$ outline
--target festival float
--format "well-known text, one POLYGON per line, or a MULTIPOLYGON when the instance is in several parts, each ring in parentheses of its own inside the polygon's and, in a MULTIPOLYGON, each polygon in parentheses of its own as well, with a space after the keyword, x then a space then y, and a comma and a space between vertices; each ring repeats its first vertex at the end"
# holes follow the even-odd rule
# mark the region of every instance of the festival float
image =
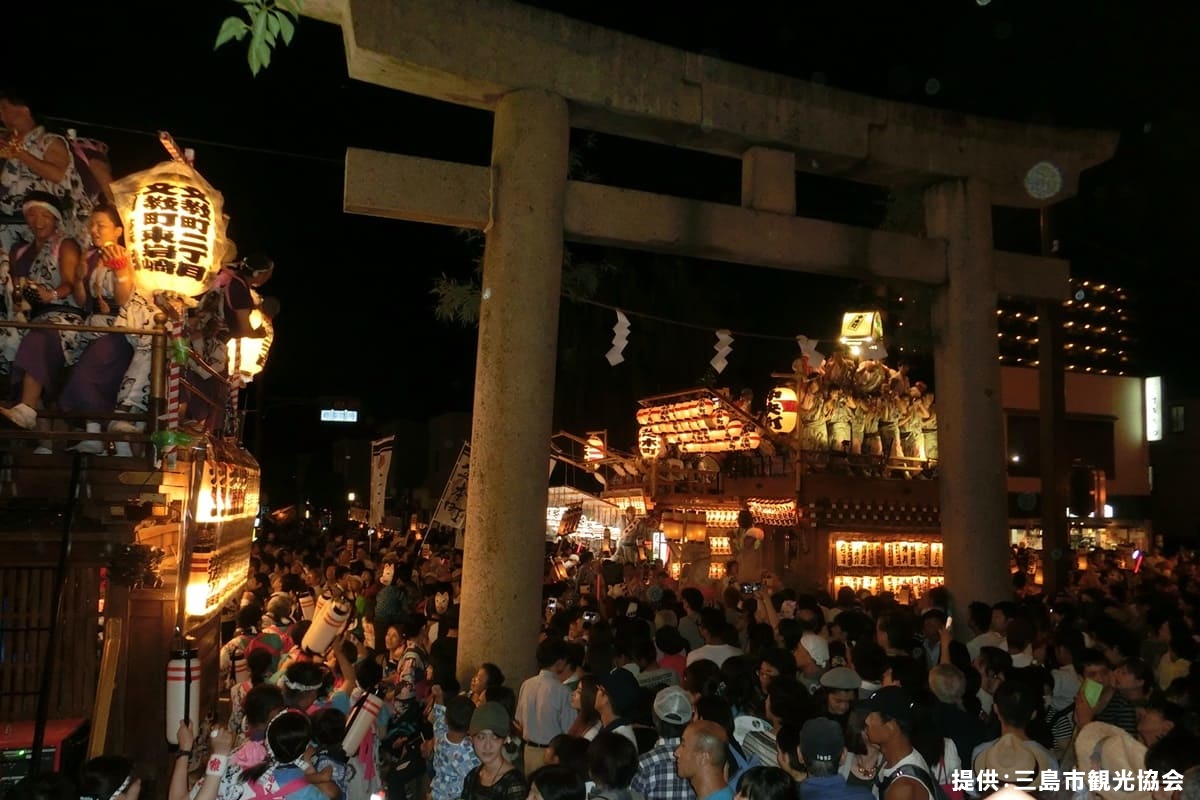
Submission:
MULTIPOLYGON (((48 410, 42 415, 54 422, 51 431, 0 430, 0 646, 0 740, 6 780, 20 779, 39 750, 40 763, 70 768, 70 761, 113 752, 133 754, 147 763, 166 764, 167 745, 184 713, 199 726, 217 709, 220 610, 243 591, 259 502, 259 465, 239 442, 238 388, 253 379, 265 363, 273 332, 261 309, 254 310, 250 336, 229 340, 227 367, 214 366, 184 337, 188 318, 233 252, 226 235, 221 196, 164 134, 171 160, 112 184, 138 292, 154 305, 153 327, 126 331, 151 337, 150 407, 145 414, 108 414, 106 420, 122 419, 138 432, 68 432, 72 416, 48 410), (214 429, 186 424, 181 418, 181 394, 196 402, 224 405, 223 423, 214 429), (84 438, 128 443, 133 456, 73 454, 65 446, 84 438), (32 453, 37 440, 52 440, 56 450, 48 456, 32 453), (202 383, 220 391, 203 392, 202 383)), ((37 324, 17 321, 0 325, 29 328, 37 324)))
MULTIPOLYGON (((938 492, 935 420, 930 445, 902 450, 898 428, 889 448, 875 445, 878 435, 853 433, 843 396, 917 408, 922 385, 886 365, 881 311, 847 311, 837 342, 828 359, 801 336, 801 354, 788 373, 779 373, 764 403, 756 405, 751 395, 718 388, 696 388, 641 399, 635 417, 637 432, 633 453, 611 448, 605 431, 580 437, 559 433, 556 457, 594 475, 602 486, 597 497, 567 486, 551 489, 546 534, 598 552, 608 548, 618 560, 660 559, 673 577, 691 583, 738 581, 756 584, 764 571, 788 572, 809 589, 886 591, 915 599, 944 582, 938 492), (726 574, 734 561, 738 574, 726 574)), ((922 413, 932 419, 932 402, 922 413)))

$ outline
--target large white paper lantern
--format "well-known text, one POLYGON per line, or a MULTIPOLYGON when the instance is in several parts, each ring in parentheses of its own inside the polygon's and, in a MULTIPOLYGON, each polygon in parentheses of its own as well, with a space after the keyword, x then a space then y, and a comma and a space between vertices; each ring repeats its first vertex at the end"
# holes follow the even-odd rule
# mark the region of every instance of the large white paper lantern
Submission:
POLYGON ((115 203, 121 215, 126 243, 135 267, 134 279, 138 290, 148 298, 155 292, 171 293, 182 298, 191 298, 206 292, 227 251, 226 220, 223 214, 223 197, 192 167, 186 163, 170 161, 114 182, 111 186, 115 203))

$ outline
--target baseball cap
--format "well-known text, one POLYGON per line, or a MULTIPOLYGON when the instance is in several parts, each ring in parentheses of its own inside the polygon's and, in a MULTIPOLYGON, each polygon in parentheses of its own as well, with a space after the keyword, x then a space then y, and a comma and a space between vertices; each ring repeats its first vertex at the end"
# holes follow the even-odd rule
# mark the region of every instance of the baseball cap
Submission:
POLYGON ((837 763, 845 746, 845 736, 839 724, 827 717, 817 717, 806 722, 800 732, 800 749, 803 760, 808 764, 819 762, 837 763))
POLYGON ((914 702, 910 694, 900 686, 889 686, 876 691, 861 705, 868 713, 877 712, 888 718, 897 720, 907 726, 911 726, 914 714, 914 702))
POLYGON ((471 717, 468 733, 472 736, 483 731, 489 731, 502 738, 509 736, 511 721, 507 711, 500 703, 492 701, 480 705, 474 712, 471 717))
POLYGON ((620 714, 624 713, 637 702, 639 691, 639 685, 637 680, 631 672, 623 668, 618 668, 599 678, 599 686, 605 690, 609 697, 615 713, 620 714))
POLYGON ((693 717, 693 708, 689 694, 679 686, 669 686, 659 691, 653 702, 653 709, 655 716, 667 723, 678 725, 687 724, 693 717))
POLYGON ((861 679, 857 673, 848 667, 835 667, 822 674, 820 678, 820 685, 827 688, 837 690, 856 690, 860 688, 862 683, 861 679))

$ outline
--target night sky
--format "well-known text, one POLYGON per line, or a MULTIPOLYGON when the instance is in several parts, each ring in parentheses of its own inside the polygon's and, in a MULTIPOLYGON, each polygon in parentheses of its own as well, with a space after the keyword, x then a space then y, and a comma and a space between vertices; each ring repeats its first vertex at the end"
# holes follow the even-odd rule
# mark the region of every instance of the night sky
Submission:
MULTIPOLYGON (((470 410, 475 331, 434 320, 431 288, 436 276, 470 277, 481 246, 451 229, 342 214, 342 161, 347 145, 486 165, 490 147, 490 115, 348 80, 339 28, 304 19, 291 46, 277 51, 268 70, 252 78, 241 45, 211 50, 220 21, 239 7, 224 0, 133 1, 116 4, 24 3, 6 11, 8 30, 38 32, 8 43, 1 83, 27 88, 47 125, 109 141, 116 174, 143 169, 166 157, 152 134, 163 128, 197 152, 197 166, 224 196, 240 251, 266 250, 279 265, 264 293, 281 301, 271 359, 255 388, 266 408, 261 453, 267 486, 282 480, 297 452, 311 451, 320 463, 332 433, 316 424, 317 398, 357 398, 369 422, 357 431, 365 435, 392 418, 421 420, 446 410, 470 410)), ((1060 237, 1077 274, 1122 281, 1141 297, 1143 371, 1193 372, 1171 360, 1195 310, 1197 233, 1200 116, 1195 85, 1200 69, 1200 6, 1180 3, 941 0, 937 2, 742 3, 540 2, 536 5, 680 47, 866 94, 1022 121, 1115 129, 1122 134, 1117 158, 1085 175, 1080 196, 1060 213, 1060 237)), ((704 381, 716 327, 781 338, 739 338, 720 384, 766 390, 770 371, 786 369, 797 352, 787 337, 830 338, 844 306, 871 295, 871 287, 768 270, 572 247, 572 258, 606 265, 595 300, 708 328, 701 331, 634 318, 627 363, 612 369, 604 360, 614 320, 611 310, 563 302, 556 429, 610 428, 614 445, 632 445, 634 399, 704 381)), ((572 144, 584 174, 602 182, 731 203, 738 202, 740 166, 736 161, 574 131, 572 144)), ((801 175, 801 213, 863 225, 880 225, 886 210, 886 191, 801 175)), ((1009 250, 1037 248, 1036 218, 1012 213, 997 217, 997 244, 1009 250)))

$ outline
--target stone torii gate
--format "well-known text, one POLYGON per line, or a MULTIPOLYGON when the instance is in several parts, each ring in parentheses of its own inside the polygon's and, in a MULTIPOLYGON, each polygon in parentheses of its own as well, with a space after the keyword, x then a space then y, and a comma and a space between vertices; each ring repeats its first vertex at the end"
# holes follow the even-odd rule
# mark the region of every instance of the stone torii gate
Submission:
POLYGON ((937 286, 934 316, 941 466, 941 509, 947 584, 961 606, 971 599, 994 601, 1009 595, 1006 483, 996 317, 998 295, 1056 302, 1067 296, 1067 262, 993 250, 992 205, 1035 207, 1072 196, 1081 171, 1110 158, 1117 135, 1001 122, 855 95, 693 54, 505 0, 306 0, 306 15, 341 25, 351 78, 495 113, 491 168, 355 149, 347 154, 344 208, 350 212, 486 231, 458 664, 461 673, 491 659, 513 676, 530 674, 541 612, 547 441, 550 436, 563 242, 568 240, 881 282, 906 282, 937 286), (568 139, 571 126, 741 159, 743 204, 739 207, 567 180, 568 139), (927 236, 919 237, 796 217, 796 170, 924 191, 927 236), (1038 201, 1025 190, 1024 176, 1041 161, 1055 165, 1063 182, 1057 194, 1038 201))

